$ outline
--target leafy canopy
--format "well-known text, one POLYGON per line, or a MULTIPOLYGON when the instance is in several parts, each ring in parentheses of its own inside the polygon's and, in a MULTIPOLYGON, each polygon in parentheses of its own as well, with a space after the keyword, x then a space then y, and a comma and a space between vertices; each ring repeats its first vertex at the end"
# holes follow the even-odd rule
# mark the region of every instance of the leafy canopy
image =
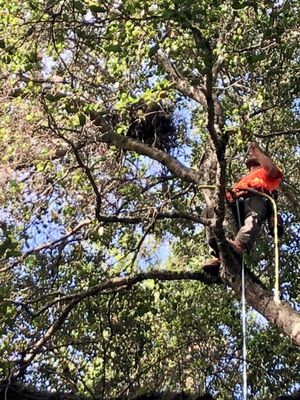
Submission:
MULTIPOLYGON (((220 168, 215 157, 222 155, 227 162, 222 172, 229 186, 243 173, 243 153, 248 142, 256 139, 284 171, 285 179, 278 202, 287 225, 281 244, 281 287, 283 299, 299 311, 299 183, 300 177, 299 148, 299 3, 292 0, 276 2, 235 0, 221 1, 192 0, 122 1, 71 0, 42 2, 38 0, 10 1, 0 0, 1 124, 0 128, 1 154, 1 306, 0 370, 4 379, 14 375, 42 388, 66 390, 103 399, 137 394, 141 391, 180 390, 202 391, 204 387, 220 399, 241 398, 241 335, 239 296, 227 285, 210 285, 207 277, 195 281, 187 279, 189 273, 196 275, 208 254, 197 207, 203 208, 207 198, 182 166, 171 162, 168 153, 200 175, 198 183, 218 184, 220 168), (129 145, 125 140, 136 125, 142 133, 152 112, 155 120, 154 139, 132 134, 133 139, 145 141, 129 145), (159 146, 164 128, 157 124, 163 114, 174 140, 170 146, 159 146), (212 161, 211 168, 201 169, 202 163, 208 156, 212 161), (215 144, 227 143, 226 152, 215 144), (211 138, 216 147, 211 154, 211 138), (125 280, 138 276, 137 281, 125 280)), ((250 398, 269 399, 275 393, 292 390, 299 381, 299 352, 286 337, 248 306, 248 381, 250 398)), ((264 232, 247 264, 271 293, 274 283, 272 241, 264 232)))

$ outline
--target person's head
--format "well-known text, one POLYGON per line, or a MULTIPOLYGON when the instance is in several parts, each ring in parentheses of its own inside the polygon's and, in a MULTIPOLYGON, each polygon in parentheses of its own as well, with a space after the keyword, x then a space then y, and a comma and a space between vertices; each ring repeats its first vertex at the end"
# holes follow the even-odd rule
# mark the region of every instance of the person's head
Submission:
POLYGON ((260 167, 260 163, 258 161, 256 157, 251 157, 249 158, 245 161, 246 167, 250 170, 253 168, 260 167))

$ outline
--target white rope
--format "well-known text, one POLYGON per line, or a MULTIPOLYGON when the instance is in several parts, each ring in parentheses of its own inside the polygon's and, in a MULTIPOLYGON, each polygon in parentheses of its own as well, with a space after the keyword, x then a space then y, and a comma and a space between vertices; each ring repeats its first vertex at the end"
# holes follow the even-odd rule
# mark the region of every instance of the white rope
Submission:
POLYGON ((245 267, 244 258, 242 261, 242 326, 243 346, 242 350, 243 364, 243 400, 247 400, 247 349, 246 338, 247 328, 246 313, 246 309, 245 288, 245 267))
MULTIPOLYGON (((244 258, 242 255, 242 271, 241 275, 242 285, 241 291, 242 315, 242 348, 243 370, 243 400, 247 400, 247 345, 246 338, 247 330, 246 309, 245 286, 245 267, 244 258)), ((239 227, 240 228, 242 226, 238 199, 236 199, 236 204, 239 227)))

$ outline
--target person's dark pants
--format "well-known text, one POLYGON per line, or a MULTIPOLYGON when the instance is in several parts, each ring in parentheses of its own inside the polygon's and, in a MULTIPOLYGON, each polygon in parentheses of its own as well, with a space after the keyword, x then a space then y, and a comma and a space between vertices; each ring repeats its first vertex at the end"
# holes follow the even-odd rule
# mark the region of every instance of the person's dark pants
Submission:
MULTIPOLYGON (((238 214, 236 201, 228 203, 233 212, 236 225, 239 230, 234 240, 239 240, 245 244, 248 251, 250 253, 258 236, 263 222, 268 218, 270 211, 270 205, 268 199, 261 196, 252 195, 244 199, 238 199, 239 211, 239 215, 238 214), (240 224, 239 221, 239 216, 240 214, 240 224)), ((205 229, 207 241, 211 251, 210 250, 211 255, 218 257, 219 255, 217 245, 212 228, 206 225, 205 229)), ((207 206, 202 213, 203 218, 213 218, 213 210, 207 206)))

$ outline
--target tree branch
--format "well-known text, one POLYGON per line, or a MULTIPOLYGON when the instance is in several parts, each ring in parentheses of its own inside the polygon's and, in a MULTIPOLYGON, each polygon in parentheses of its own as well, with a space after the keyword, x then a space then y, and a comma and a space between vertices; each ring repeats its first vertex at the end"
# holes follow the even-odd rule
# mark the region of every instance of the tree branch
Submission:
POLYGON ((51 242, 44 243, 34 248, 29 250, 22 255, 22 259, 32 254, 48 248, 51 248, 57 244, 58 244, 72 236, 77 232, 83 227, 89 225, 91 222, 91 220, 87 219, 85 220, 84 220, 80 223, 74 228, 71 231, 57 239, 51 242))
POLYGON ((52 303, 68 299, 70 301, 64 308, 59 316, 43 334, 41 338, 33 344, 27 353, 17 365, 18 369, 13 376, 16 378, 22 376, 27 368, 44 346, 61 327, 65 322, 68 316, 75 307, 84 299, 102 294, 105 290, 113 289, 117 290, 122 287, 130 287, 147 279, 151 279, 163 281, 184 280, 196 280, 208 284, 218 284, 222 283, 221 279, 216 276, 212 276, 202 272, 180 271, 157 271, 157 270, 121 277, 113 278, 94 286, 85 292, 81 292, 58 299, 54 299, 52 303))
MULTIPOLYGON (((288 303, 282 302, 279 304, 275 301, 272 293, 264 287, 262 283, 250 270, 246 269, 245 276, 245 296, 247 301, 254 309, 260 313, 270 322, 286 335, 290 337, 291 341, 297 346, 300 347, 300 314, 295 311, 288 303)), ((240 296, 242 284, 241 277, 241 263, 232 254, 229 250, 226 240, 220 240, 221 244, 220 247, 221 255, 224 265, 224 267, 221 272, 223 281, 231 287, 240 296)))
MULTIPOLYGON (((87 291, 66 296, 53 300, 50 304, 60 301, 68 300, 70 301, 64 308, 59 316, 38 341, 33 345, 29 351, 18 364, 18 369, 15 373, 15 377, 21 376, 43 347, 62 326, 73 309, 83 300, 87 298, 103 294, 108 290, 118 290, 123 287, 128 288, 147 279, 151 279, 163 281, 182 280, 197 280, 207 284, 222 283, 222 280, 227 284, 233 288, 237 294, 240 294, 241 286, 241 276, 240 271, 241 267, 237 260, 233 257, 229 251, 228 246, 225 240, 221 240, 221 253, 225 266, 222 279, 217 276, 211 276, 202 272, 180 271, 152 271, 131 275, 124 277, 116 277, 94 286, 87 291)), ((246 299, 253 307, 286 334, 289 335, 294 344, 300 347, 300 315, 293 310, 287 303, 282 303, 278 305, 274 300, 272 294, 264 288, 260 281, 255 276, 252 272, 247 271, 246 276, 246 299)))
POLYGON ((207 104, 205 96, 205 88, 202 86, 192 86, 188 80, 183 78, 176 70, 166 55, 160 50, 157 53, 157 58, 158 62, 172 80, 177 90, 178 90, 184 95, 191 98, 197 102, 205 109, 207 109, 207 104))
POLYGON ((264 134, 255 134, 254 136, 259 138, 263 138, 274 137, 284 135, 296 135, 300 133, 300 128, 296 129, 291 129, 284 131, 272 132, 264 134))
POLYGON ((122 149, 137 152, 138 154, 147 156, 159 162, 163 165, 167 167, 172 174, 177 177, 182 179, 187 182, 200 183, 200 177, 199 173, 195 170, 191 168, 185 166, 180 162, 163 151, 153 147, 150 147, 136 140, 117 134, 113 132, 109 129, 102 131, 103 127, 105 129, 104 122, 101 129, 96 139, 99 143, 106 143, 110 145, 114 145, 122 149))

